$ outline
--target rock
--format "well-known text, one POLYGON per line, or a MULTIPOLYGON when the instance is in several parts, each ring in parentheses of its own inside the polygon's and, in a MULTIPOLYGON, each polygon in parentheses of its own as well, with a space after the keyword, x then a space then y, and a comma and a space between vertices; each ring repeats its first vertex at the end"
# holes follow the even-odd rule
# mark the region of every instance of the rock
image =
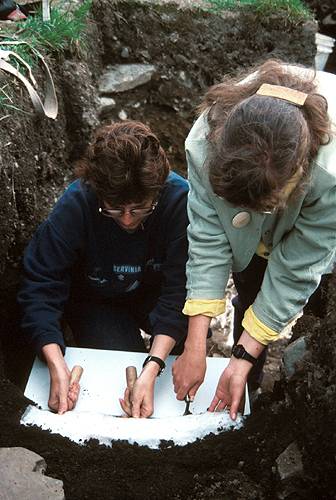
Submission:
POLYGON ((121 57, 126 59, 129 58, 130 55, 128 47, 123 47, 121 51, 121 57))
POLYGON ((119 119, 123 121, 126 120, 127 120, 128 116, 126 112, 123 110, 121 110, 118 114, 119 119))
POLYGON ((107 94, 127 91, 149 82, 155 72, 155 66, 148 64, 127 64, 121 65, 108 66, 106 71, 103 74, 99 82, 99 92, 102 94, 107 94))
POLYGON ((279 456, 276 460, 277 468, 281 481, 284 481, 301 475, 303 471, 302 457, 299 449, 296 442, 292 442, 279 456))
POLYGON ((304 337, 300 337, 295 341, 288 345, 284 352, 283 359, 285 374, 288 380, 295 372, 297 363, 302 360, 306 352, 306 342, 304 337))
POLYGON ((97 99, 98 107, 98 111, 100 115, 104 115, 103 114, 108 112, 115 108, 116 104, 116 101, 112 98, 108 97, 98 97, 97 99))
POLYGON ((37 500, 62 500, 65 498, 62 481, 44 475, 47 465, 44 459, 39 455, 29 450, 19 447, 12 448, 0 448, 0 481, 1 487, 0 496, 0 500, 28 500, 32 499, 37 500))

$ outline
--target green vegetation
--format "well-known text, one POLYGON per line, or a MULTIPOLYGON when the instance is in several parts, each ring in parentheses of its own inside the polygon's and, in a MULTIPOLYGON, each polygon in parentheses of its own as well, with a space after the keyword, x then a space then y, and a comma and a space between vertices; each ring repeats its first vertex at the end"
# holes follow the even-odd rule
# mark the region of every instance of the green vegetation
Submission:
MULTIPOLYGON (((20 109, 13 104, 13 100, 9 94, 9 90, 7 89, 7 85, 8 84, 4 85, 0 88, 0 109, 2 108, 13 109, 18 111, 25 112, 24 111, 20 109)), ((5 117, 1 117, 0 120, 4 118, 5 117)))
POLYGON ((266 17, 273 14, 280 13, 286 13, 290 21, 295 22, 301 22, 313 18, 313 15, 306 5, 300 0, 207 0, 207 2, 210 6, 208 10, 215 12, 219 12, 223 10, 230 10, 251 11, 260 16, 266 17))
POLYGON ((87 0, 74 11, 65 11, 55 8, 51 9, 51 21, 43 22, 41 12, 36 16, 32 16, 22 23, 23 32, 20 36, 21 39, 28 42, 37 49, 44 47, 47 51, 58 52, 71 48, 84 40, 83 34, 87 16, 91 6, 92 0, 87 0))
MULTIPOLYGON (((38 11, 35 16, 29 16, 27 20, 16 22, 17 30, 13 32, 10 27, 1 29, 0 50, 5 51, 12 51, 32 68, 38 64, 38 53, 43 55, 78 50, 85 45, 85 32, 86 20, 93 0, 85 0, 85 2, 76 9, 68 10, 56 8, 51 8, 51 17, 50 21, 43 21, 42 16, 42 10, 38 11)), ((12 104, 12 100, 3 86, 0 90, 0 109, 2 108, 21 110, 12 104)), ((27 75, 28 71, 25 65, 13 56, 9 55, 8 62, 14 66, 23 74, 27 75)))
MULTIPOLYGON (((36 59, 34 56, 34 50, 43 53, 53 53, 62 52, 76 49, 85 43, 85 31, 86 19, 93 0, 87 0, 76 9, 65 11, 58 8, 51 8, 51 17, 50 21, 43 21, 42 16, 42 11, 38 11, 35 16, 30 16, 27 20, 19 22, 17 32, 2 30, 2 35, 3 41, 13 41, 26 42, 26 44, 18 45, 8 45, 0 43, 0 49, 7 50, 13 50, 29 64, 33 66, 36 59)), ((14 57, 11 62, 16 65, 14 57)))

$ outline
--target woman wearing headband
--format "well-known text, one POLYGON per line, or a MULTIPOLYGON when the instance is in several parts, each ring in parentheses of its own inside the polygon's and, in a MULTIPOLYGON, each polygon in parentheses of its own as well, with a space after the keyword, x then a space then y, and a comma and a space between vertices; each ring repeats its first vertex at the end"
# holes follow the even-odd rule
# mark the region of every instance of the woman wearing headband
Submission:
POLYGON ((184 351, 173 366, 174 385, 178 400, 188 394, 192 398, 203 381, 206 368, 206 337, 211 318, 223 312, 225 307, 224 295, 230 271, 239 294, 235 299, 234 336, 235 343, 229 364, 221 376, 209 411, 230 406, 230 417, 235 419, 247 380, 253 390, 260 382, 267 344, 277 338, 281 331, 297 317, 309 300, 313 304, 323 277, 330 272, 335 258, 336 236, 336 143, 330 123, 336 118, 335 75, 313 71, 268 60, 243 80, 227 80, 210 88, 201 107, 202 113, 194 125, 186 141, 190 189, 188 205, 189 221, 189 260, 187 266, 187 282, 188 294, 184 312, 189 318, 189 329, 184 351))

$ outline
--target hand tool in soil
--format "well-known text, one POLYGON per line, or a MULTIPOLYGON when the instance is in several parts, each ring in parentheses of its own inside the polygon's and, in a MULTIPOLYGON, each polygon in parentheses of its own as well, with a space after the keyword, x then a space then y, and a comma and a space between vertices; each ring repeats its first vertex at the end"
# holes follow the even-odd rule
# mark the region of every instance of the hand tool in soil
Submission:
POLYGON ((186 404, 185 410, 183 414, 183 416, 190 415, 192 415, 192 412, 190 410, 190 405, 193 401, 189 395, 188 393, 184 398, 184 400, 186 404))

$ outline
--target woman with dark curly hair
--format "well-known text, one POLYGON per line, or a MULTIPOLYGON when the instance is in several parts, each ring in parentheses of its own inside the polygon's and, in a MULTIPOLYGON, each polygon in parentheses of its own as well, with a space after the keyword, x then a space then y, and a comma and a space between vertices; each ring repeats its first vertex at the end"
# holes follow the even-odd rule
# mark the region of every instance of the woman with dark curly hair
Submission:
POLYGON ((190 192, 188 204, 189 226, 189 259, 187 265, 187 300, 183 312, 189 316, 189 329, 183 355, 175 362, 173 369, 175 389, 179 400, 188 393, 192 398, 205 377, 205 341, 210 319, 224 311, 224 292, 231 269, 238 294, 234 301, 234 345, 230 362, 220 378, 210 411, 230 406, 230 416, 235 419, 247 379, 252 390, 260 385, 266 345, 278 337, 279 333, 297 317, 309 300, 313 303, 323 276, 330 272, 335 259, 336 237, 336 143, 331 124, 336 119, 335 75, 314 71, 272 60, 262 64, 244 78, 228 79, 210 88, 201 107, 201 113, 185 142, 189 170, 190 192))
POLYGON ((187 328, 187 320, 181 311, 185 300, 185 265, 187 258, 187 222, 186 203, 188 187, 187 181, 170 170, 169 163, 158 139, 148 127, 140 122, 126 121, 105 126, 98 129, 83 158, 77 163, 76 172, 79 179, 71 184, 59 200, 47 219, 39 228, 27 248, 24 258, 24 281, 18 297, 23 313, 22 327, 26 337, 35 350, 47 362, 51 378, 49 407, 61 414, 73 408, 78 397, 78 387, 69 389, 70 372, 64 358, 65 345, 62 330, 63 319, 70 327, 78 347, 146 352, 140 328, 152 336, 151 349, 144 358, 143 369, 132 391, 132 402, 127 392, 121 403, 126 413, 135 417, 149 417, 153 411, 153 398, 155 379, 165 366, 164 360, 171 351, 180 353, 187 328))

